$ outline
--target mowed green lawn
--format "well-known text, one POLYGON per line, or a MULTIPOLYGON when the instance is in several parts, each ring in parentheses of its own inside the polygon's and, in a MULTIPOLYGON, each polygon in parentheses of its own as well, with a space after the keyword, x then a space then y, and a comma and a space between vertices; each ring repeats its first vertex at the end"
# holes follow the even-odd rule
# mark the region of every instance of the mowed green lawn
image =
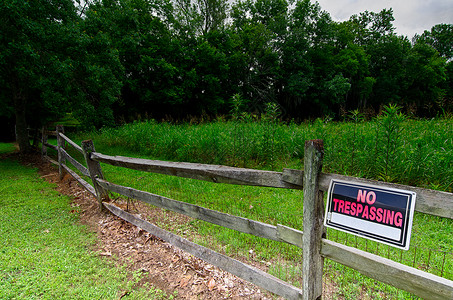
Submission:
MULTIPOLYGON (((0 159, 0 299, 117 299, 126 294, 122 299, 167 299, 168 297, 162 292, 150 287, 143 286, 135 288, 141 276, 116 265, 113 261, 99 256, 88 248, 95 242, 95 236, 84 227, 78 224, 78 216, 71 212, 71 199, 54 191, 54 186, 39 176, 36 169, 24 166, 14 159, 0 159)), ((0 155, 14 150, 13 145, 0 143, 0 155)))

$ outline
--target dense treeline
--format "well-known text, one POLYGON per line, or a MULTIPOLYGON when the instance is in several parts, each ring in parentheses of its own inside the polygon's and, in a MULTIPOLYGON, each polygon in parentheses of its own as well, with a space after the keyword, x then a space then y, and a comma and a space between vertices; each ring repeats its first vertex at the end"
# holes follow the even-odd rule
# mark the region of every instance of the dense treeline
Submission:
POLYGON ((224 0, 103 0, 96 1, 48 0, 25 1, 21 0, 3 0, 0 5, 0 67, 0 115, 15 116, 18 135, 28 124, 39 125, 57 118, 66 112, 72 112, 75 117, 88 126, 100 127, 147 116, 160 119, 164 117, 181 118, 190 115, 213 115, 230 113, 234 101, 241 110, 260 114, 269 102, 278 104, 283 117, 290 119, 301 119, 326 115, 337 117, 350 110, 377 112, 384 104, 397 104, 416 116, 434 116, 453 109, 453 24, 440 24, 411 39, 397 35, 392 24, 394 19, 392 9, 386 9, 376 13, 366 11, 343 22, 334 22, 318 3, 307 0, 251 0, 231 2, 224 0))

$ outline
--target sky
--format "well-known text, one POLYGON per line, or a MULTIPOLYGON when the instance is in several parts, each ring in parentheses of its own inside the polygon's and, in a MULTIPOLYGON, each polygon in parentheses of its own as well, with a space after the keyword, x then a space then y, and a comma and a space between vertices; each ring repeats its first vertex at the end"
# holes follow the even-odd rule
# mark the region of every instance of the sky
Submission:
POLYGON ((395 19, 393 23, 398 35, 404 35, 411 39, 416 33, 421 34, 426 30, 430 30, 432 26, 440 23, 453 24, 453 0, 317 0, 323 10, 328 12, 334 21, 343 21, 348 20, 351 15, 358 14, 366 10, 374 12, 378 12, 385 8, 393 8, 393 15, 395 19))

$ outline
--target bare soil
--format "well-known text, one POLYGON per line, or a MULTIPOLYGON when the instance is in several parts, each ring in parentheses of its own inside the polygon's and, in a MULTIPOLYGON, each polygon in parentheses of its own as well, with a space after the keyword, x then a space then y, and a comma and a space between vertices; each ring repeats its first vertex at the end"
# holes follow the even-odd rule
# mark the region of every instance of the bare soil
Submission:
MULTIPOLYGON (((72 208, 71 212, 80 215, 80 222, 86 226, 98 236, 98 242, 92 246, 92 250, 105 259, 111 260, 126 267, 132 271, 138 271, 142 273, 141 281, 135 288, 146 283, 162 290, 178 299, 271 299, 276 297, 233 275, 209 264, 171 245, 107 212, 101 212, 96 199, 76 182, 68 173, 60 181, 57 167, 42 160, 41 156, 31 154, 25 156, 21 154, 20 159, 24 164, 38 168, 40 176, 46 180, 57 185, 56 190, 72 198, 72 208)), ((133 205, 123 200, 116 200, 116 205, 140 213, 141 217, 151 222, 159 218, 158 214, 166 213, 159 209, 154 209, 147 205, 134 202, 133 205)), ((187 223, 186 217, 180 217, 172 222, 187 223)), ((123 291, 119 299, 125 296, 130 291, 123 291)))

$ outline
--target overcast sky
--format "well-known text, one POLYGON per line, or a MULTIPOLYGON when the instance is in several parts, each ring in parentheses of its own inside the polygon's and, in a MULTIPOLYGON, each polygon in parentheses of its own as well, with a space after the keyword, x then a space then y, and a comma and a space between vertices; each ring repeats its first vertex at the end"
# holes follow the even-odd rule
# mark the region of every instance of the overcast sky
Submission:
POLYGON ((393 8, 393 15, 395 19, 394 26, 398 35, 403 35, 407 36, 411 39, 415 33, 421 34, 426 30, 430 30, 433 25, 442 23, 453 24, 453 0, 317 0, 323 10, 328 12, 334 21, 346 21, 351 15, 358 14, 366 10, 376 12, 378 12, 385 8, 393 8))

